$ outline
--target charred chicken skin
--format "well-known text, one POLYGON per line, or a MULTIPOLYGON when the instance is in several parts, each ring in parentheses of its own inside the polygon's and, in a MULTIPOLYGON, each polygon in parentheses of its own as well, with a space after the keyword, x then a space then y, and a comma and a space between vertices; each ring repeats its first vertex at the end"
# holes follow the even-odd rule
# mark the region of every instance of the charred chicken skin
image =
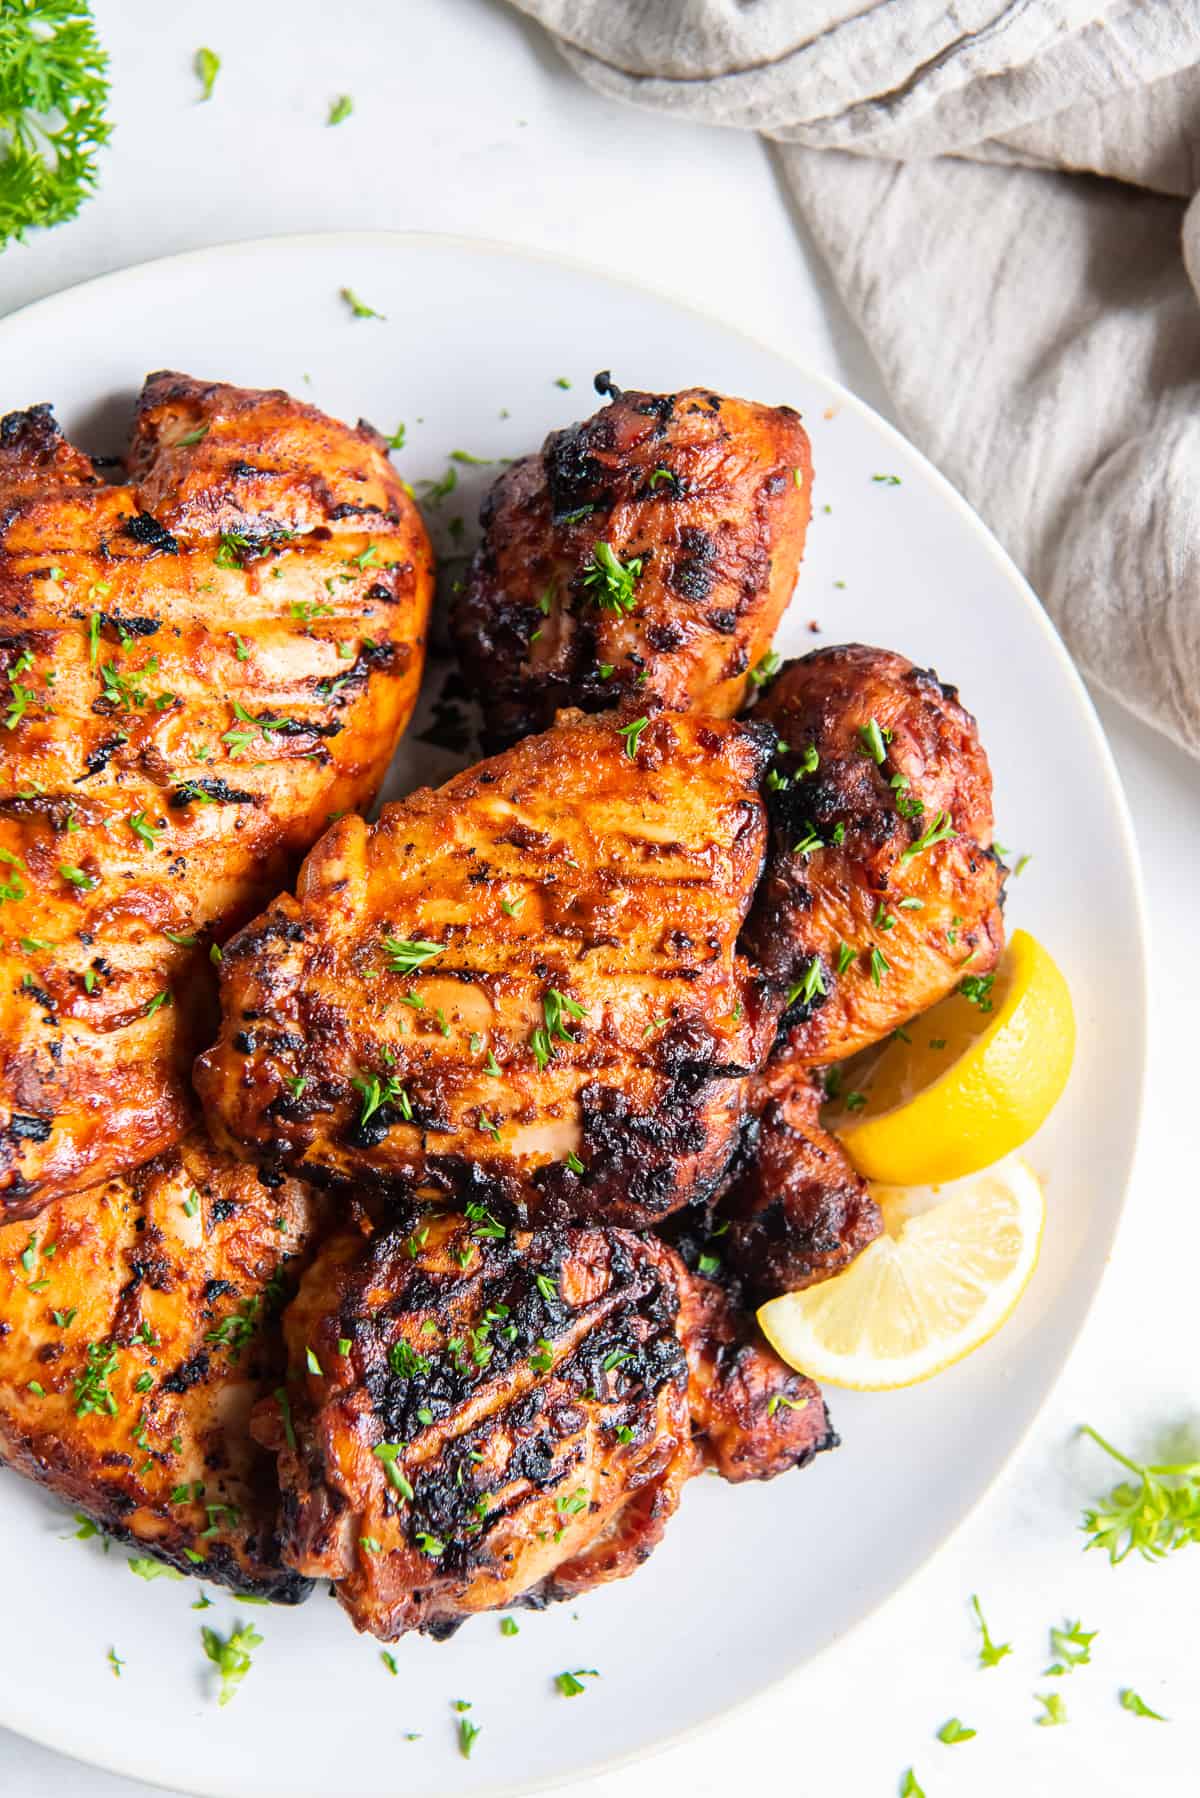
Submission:
POLYGON ((752 1083, 746 1135, 715 1213, 711 1246, 754 1304, 812 1285, 843 1271, 857 1255, 883 1232, 882 1214, 865 1181, 858 1175, 836 1138, 819 1126, 818 1115, 824 1091, 809 1071, 779 1055, 752 1083))
POLYGON ((763 1060, 776 1017, 734 945, 762 866, 765 825, 758 789, 770 734, 734 723, 661 713, 619 728, 613 719, 575 719, 384 811, 373 828, 354 816, 339 821, 305 863, 296 899, 285 895, 227 947, 222 967, 223 1033, 197 1065, 197 1083, 215 1128, 267 1163, 437 1201, 477 1200, 518 1221, 581 1220, 642 1228, 716 1186, 737 1143, 746 1078, 763 1060))
POLYGON ((0 1228, 0 1461, 41 1484, 119 1539, 192 1574, 286 1603, 304 1598, 309 1584, 281 1561, 277 1524, 278 1488, 271 1459, 249 1435, 250 1410, 262 1395, 280 1386, 284 1368, 278 1311, 293 1289, 315 1228, 314 1199, 293 1180, 268 1192, 245 1165, 215 1152, 200 1131, 134 1173, 46 1207, 34 1221, 0 1228))
POLYGON ((771 726, 782 746, 769 777, 772 847, 742 943, 786 1005, 782 1022, 786 1053, 797 1067, 836 1062, 877 1041, 953 991, 965 974, 984 974, 994 967, 1003 948, 1002 887, 1006 871, 992 848, 992 778, 974 719, 958 702, 956 691, 898 654, 858 645, 822 649, 786 665, 749 715, 771 726))
POLYGON ((332 815, 371 799, 416 699, 431 586, 431 553, 423 526, 373 431, 345 426, 277 392, 254 392, 161 373, 148 379, 137 408, 124 485, 106 485, 41 406, 0 420, 0 706, 7 700, 0 760, 0 1216, 14 1219, 160 1152, 188 1124, 187 1067, 211 1025, 210 949, 284 883, 332 815))
POLYGON ((301 1574, 328 1578, 358 1628, 388 1640, 414 1628, 444 1637, 472 1613, 518 1603, 537 1606, 634 1571, 654 1548, 690 1474, 709 1461, 732 1479, 764 1477, 805 1462, 832 1440, 823 1403, 811 1383, 747 1340, 713 1284, 694 1281, 664 1242, 618 1230, 559 1228, 509 1232, 480 1204, 465 1214, 420 1212, 404 1227, 367 1235, 352 1226, 326 1240, 284 1319, 291 1370, 286 1409, 267 1399, 255 1427, 279 1455, 287 1559, 301 1574))
POLYGON ((590 419, 550 435, 540 452, 517 462, 497 480, 482 508, 484 537, 451 618, 452 633, 466 678, 480 699, 492 748, 548 727, 560 706, 599 711, 630 702, 727 717, 745 702, 748 672, 765 653, 795 585, 810 514, 811 464, 808 440, 798 415, 788 407, 771 408, 697 389, 671 394, 622 392, 601 375, 596 384, 611 402, 590 419))

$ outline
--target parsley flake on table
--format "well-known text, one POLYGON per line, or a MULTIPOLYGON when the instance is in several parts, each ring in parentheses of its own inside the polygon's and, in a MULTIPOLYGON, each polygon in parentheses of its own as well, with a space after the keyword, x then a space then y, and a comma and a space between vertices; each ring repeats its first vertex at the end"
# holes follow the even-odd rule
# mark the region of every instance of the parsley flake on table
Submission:
POLYGON ((361 300, 350 286, 344 286, 339 290, 341 298, 349 308, 354 319, 377 319, 381 321, 386 321, 386 315, 371 307, 361 300))
POLYGON ((221 59, 211 48, 201 47, 195 53, 193 64, 194 71, 202 84, 203 89, 201 100, 208 101, 212 96, 216 80, 221 68, 221 59))
POLYGON ((1012 1653, 1011 1645, 1005 1643, 997 1644, 993 1642, 977 1596, 972 1594, 970 1601, 981 1633, 981 1643, 979 1651, 979 1667, 984 1668, 994 1667, 1006 1656, 1012 1653))
POLYGON ((107 56, 99 43, 87 0, 29 0, 0 8, 0 250, 11 240, 20 241, 29 227, 49 227, 73 218, 97 185, 97 151, 109 141, 112 128, 104 114, 109 95, 107 56))
POLYGON ((1135 1715, 1146 1718, 1162 1721, 1169 1721, 1166 1717, 1149 1707, 1134 1690, 1126 1688, 1121 1690, 1119 1700, 1121 1707, 1135 1715))
POLYGON ((599 1678, 598 1670, 581 1668, 573 1672, 565 1671, 558 1674, 554 1681, 557 1691, 565 1697, 572 1697, 582 1694, 586 1689, 582 1682, 586 1678, 599 1678))
POLYGON ((1061 1677, 1072 1671, 1075 1667, 1089 1664, 1091 1659, 1090 1645, 1098 1632, 1084 1632, 1078 1621, 1063 1628, 1050 1627, 1051 1654, 1055 1657, 1053 1664, 1046 1669, 1046 1676, 1061 1677))
POLYGON ((962 1724, 961 1720, 956 1717, 952 1717, 937 1731, 937 1739, 947 1745, 955 1745, 970 1740, 976 1736, 977 1731, 962 1724))
POLYGON ((1039 1726, 1054 1726, 1067 1724, 1068 1718, 1065 1703, 1060 1692, 1055 1691, 1045 1694, 1035 1694, 1036 1701, 1044 1707, 1044 1714, 1034 1719, 1039 1726))
POLYGON ((205 1654, 217 1669, 220 1676, 218 1702, 222 1707, 231 1701, 252 1665, 252 1650, 262 1644, 263 1638, 251 1625, 234 1627, 227 1638, 222 1638, 217 1631, 207 1626, 202 1627, 201 1635, 205 1654))

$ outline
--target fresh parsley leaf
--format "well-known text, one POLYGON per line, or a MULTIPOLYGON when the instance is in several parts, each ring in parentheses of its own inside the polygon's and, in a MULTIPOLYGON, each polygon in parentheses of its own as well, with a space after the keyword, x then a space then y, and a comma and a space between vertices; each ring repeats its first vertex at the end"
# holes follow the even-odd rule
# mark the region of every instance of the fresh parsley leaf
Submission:
POLYGON ((97 184, 97 152, 108 142, 112 128, 104 114, 109 95, 108 59, 98 39, 87 0, 22 0, 0 7, 0 249, 32 227, 49 227, 74 217, 97 184))
POLYGON ((1084 1632, 1078 1621, 1061 1629, 1052 1627, 1050 1631, 1051 1654, 1055 1657, 1053 1664, 1045 1670, 1048 1676, 1062 1676, 1074 1670, 1076 1666, 1090 1664, 1090 1645, 1098 1631, 1084 1632))
POLYGON ((1106 1549, 1113 1565, 1119 1564, 1135 1549, 1146 1559, 1157 1559, 1190 1543, 1200 1542, 1200 1462, 1148 1465, 1139 1464, 1106 1442, 1090 1425, 1081 1429, 1112 1457, 1135 1476, 1135 1481, 1124 1481, 1084 1513, 1081 1526, 1090 1538, 1086 1546, 1106 1549))
POLYGON ((981 1633, 981 1644, 979 1654, 979 1667, 984 1668, 994 1667, 1006 1656, 1012 1653, 1011 1645, 993 1643, 977 1597, 973 1594, 970 1601, 981 1633))
POLYGON ((212 1628, 204 1625, 201 1632, 205 1654, 218 1670, 220 1679, 218 1703, 222 1706, 231 1701, 252 1665, 252 1650, 261 1645, 263 1638, 252 1626, 237 1626, 224 1639, 212 1628))
POLYGON ((609 542, 597 541, 583 571, 583 585, 591 591, 590 596, 596 607, 627 615, 636 610, 635 585, 643 570, 643 558, 633 558, 623 564, 609 542))
POLYGON ((360 299, 350 287, 346 286, 340 289, 340 296, 350 310, 352 315, 355 319, 374 319, 385 320, 386 316, 368 305, 360 299))
POLYGON ((599 1678, 597 1670, 581 1668, 573 1672, 565 1671, 558 1674, 554 1681, 557 1691, 565 1697, 572 1697, 582 1694, 586 1689, 582 1682, 583 1678, 599 1678))
POLYGON ((964 1726, 957 1717, 952 1717, 937 1731, 937 1739, 947 1745, 954 1745, 974 1738, 978 1732, 974 1729, 964 1726))
POLYGON ((202 101, 208 101, 212 96, 216 80, 221 68, 221 59, 211 48, 201 47, 196 51, 193 64, 195 73, 203 85, 202 101))
POLYGON ((1168 1721, 1166 1717, 1149 1707, 1134 1690, 1126 1688, 1120 1691, 1120 1703, 1123 1708, 1138 1716, 1161 1721, 1168 1721))
POLYGON ((1054 1726, 1067 1724, 1068 1719, 1065 1703, 1060 1692, 1053 1691, 1045 1694, 1035 1694, 1036 1701, 1044 1707, 1044 1714, 1036 1718, 1036 1723, 1041 1726, 1054 1726))
POLYGON ((127 1563, 129 1570, 137 1576, 148 1581, 163 1578, 178 1581, 184 1577, 178 1570, 155 1558, 147 1556, 130 1558, 127 1563))

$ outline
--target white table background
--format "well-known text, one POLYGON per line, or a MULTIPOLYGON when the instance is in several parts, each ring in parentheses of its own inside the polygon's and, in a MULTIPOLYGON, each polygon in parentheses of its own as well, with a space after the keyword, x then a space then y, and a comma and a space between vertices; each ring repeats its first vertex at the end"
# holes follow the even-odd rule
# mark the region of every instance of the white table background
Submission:
MULTIPOLYGON (((1080 1506, 1111 1483, 1108 1463, 1072 1435, 1083 1418, 1129 1449, 1153 1448, 1156 1432, 1200 1420, 1196 1309, 1200 1238, 1200 1116, 1190 1022, 1199 980, 1200 768, 1108 702, 1101 701, 1143 854, 1151 935, 1152 1049, 1143 1144, 1115 1257, 1086 1331, 1051 1401, 1007 1475, 935 1561, 868 1623, 756 1704, 656 1759, 591 1782, 594 1798, 642 1798, 683 1789, 698 1798, 768 1786, 796 1798, 865 1798, 893 1793, 911 1763, 930 1797, 1011 1798, 1012 1793, 1168 1798, 1200 1790, 1200 1554, 1112 1570, 1100 1555, 1081 1556, 1080 1506), (1044 1681, 1048 1625, 1079 1617, 1098 1632, 1091 1665, 1062 1682, 1044 1681), (1011 1655, 996 1671, 977 1671, 967 1597, 974 1590, 1011 1655), (1067 1728, 1034 1728, 1033 1692, 1060 1686, 1069 1708, 1067 1728), (1116 1704, 1126 1684, 1173 1720, 1166 1726, 1132 1717, 1116 1704), (953 1714, 979 1730, 975 1741, 948 1749, 933 1734, 953 1714)), ((493 0, 353 0, 334 9, 320 0, 207 0, 202 8, 165 7, 160 0, 95 0, 97 22, 113 59, 115 136, 98 197, 71 223, 0 255, 0 314, 106 270, 210 243, 292 231, 385 228, 462 232, 576 257, 685 298, 834 375, 888 413, 874 367, 799 227, 768 151, 752 137, 677 125, 603 101, 579 85, 533 28, 493 0), (200 106, 190 58, 202 41, 224 58, 214 100, 200 106), (343 91, 355 99, 352 119, 326 129, 328 104, 343 91)), ((86 1769, 0 1730, 0 1792, 11 1798, 131 1798, 150 1789, 86 1769)), ((380 1793, 402 1789, 400 1766, 380 1764, 380 1793)), ((680 1654, 721 1655, 718 1641, 680 1644, 680 1654)), ((337 1727, 335 1718, 297 1719, 297 1728, 337 1727)), ((1024 877, 1053 879, 1049 864, 1024 877)))

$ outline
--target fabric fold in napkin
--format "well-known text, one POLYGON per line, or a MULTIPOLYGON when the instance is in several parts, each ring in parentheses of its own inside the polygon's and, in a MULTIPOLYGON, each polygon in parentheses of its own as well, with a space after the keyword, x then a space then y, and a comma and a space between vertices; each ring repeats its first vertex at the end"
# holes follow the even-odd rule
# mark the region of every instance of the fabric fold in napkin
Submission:
POLYGON ((550 30, 573 69, 605 94, 696 121, 759 131, 774 141, 789 184, 878 363, 907 430, 988 522, 1036 587, 1086 674, 1137 713, 1200 756, 1200 0, 859 0, 513 0, 550 30))

